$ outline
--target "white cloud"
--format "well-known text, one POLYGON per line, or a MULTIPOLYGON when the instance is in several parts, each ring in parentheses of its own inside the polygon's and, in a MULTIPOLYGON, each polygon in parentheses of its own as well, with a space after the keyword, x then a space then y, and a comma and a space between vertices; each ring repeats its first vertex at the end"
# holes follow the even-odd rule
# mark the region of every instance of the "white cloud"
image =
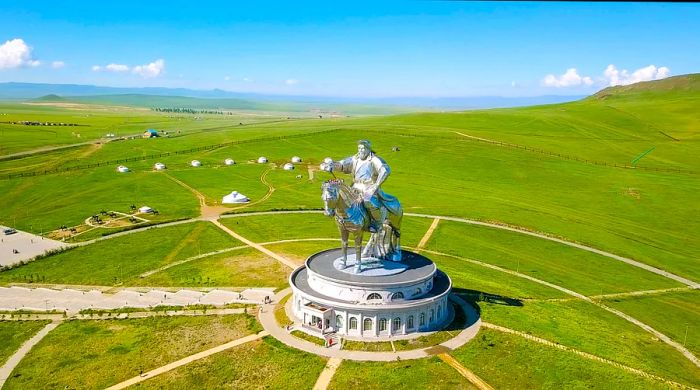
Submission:
POLYGON ((242 80, 246 82, 251 82, 252 80, 250 78, 244 77, 242 80))
POLYGON ((96 72, 101 70, 101 67, 98 65, 94 65, 91 67, 92 71, 95 71, 96 72))
POLYGON ((16 38, 18 39, 9 40, 0 46, 0 69, 8 69, 26 66, 34 67, 40 65, 40 61, 34 60, 31 54, 32 48, 25 43, 22 39, 16 38))
POLYGON ((286 85, 295 85, 299 83, 299 80, 295 79, 287 79, 285 82, 286 85))
POLYGON ((605 70, 603 76, 603 81, 606 86, 627 85, 639 82, 663 79, 670 75, 670 68, 663 66, 658 68, 653 64, 636 70, 631 73, 627 69, 618 70, 614 64, 609 64, 605 70))
POLYGON ((229 76, 225 76, 224 79, 226 81, 228 81, 232 78, 229 76))
POLYGON ((549 87, 570 87, 584 85, 588 86, 593 84, 592 78, 588 76, 582 76, 578 74, 576 68, 569 68, 566 72, 558 77, 552 74, 547 75, 542 81, 543 85, 549 87))
POLYGON ((106 65, 104 69, 107 71, 116 72, 125 72, 129 71, 129 67, 127 65, 121 64, 109 63, 111 64, 106 65))
POLYGON ((59 69, 64 67, 65 65, 66 64, 62 61, 54 61, 51 63, 51 67, 55 69, 59 69))
POLYGON ((163 72, 165 65, 164 59, 159 59, 151 63, 145 65, 135 66, 133 69, 133 73, 138 74, 145 78, 157 77, 163 72))

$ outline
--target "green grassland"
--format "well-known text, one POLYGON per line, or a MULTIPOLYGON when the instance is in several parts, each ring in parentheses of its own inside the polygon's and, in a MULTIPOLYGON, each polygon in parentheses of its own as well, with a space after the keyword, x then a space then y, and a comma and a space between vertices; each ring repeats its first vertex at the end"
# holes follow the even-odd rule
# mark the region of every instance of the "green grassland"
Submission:
POLYGON ((132 278, 126 283, 133 286, 188 287, 268 287, 283 288, 288 285, 287 278, 290 270, 278 261, 267 256, 253 249, 248 248, 210 256, 177 265, 153 274, 144 278, 132 278))
POLYGON ((0 321, 0 340, 4 340, 0 345, 0 366, 2 366, 6 361, 22 344, 33 336, 42 328, 50 322, 48 321, 0 321))
MULTIPOLYGON (((161 212, 156 222, 197 217, 199 202, 193 193, 168 177, 176 178, 204 195, 208 204, 215 205, 234 189, 251 197, 250 205, 230 207, 230 213, 321 208, 320 185, 332 175, 316 171, 311 180, 307 167, 316 168, 325 157, 342 158, 354 153, 356 139, 368 138, 393 169, 383 190, 400 198, 405 212, 459 217, 521 227, 625 256, 696 281, 700 280, 700 226, 697 203, 700 146, 698 136, 700 97, 700 76, 692 75, 604 91, 581 101, 557 105, 450 113, 419 113, 387 117, 315 119, 284 119, 268 117, 238 125, 245 119, 204 116, 202 120, 124 108, 113 111, 97 107, 68 108, 3 103, 2 108, 18 118, 46 113, 46 118, 77 116, 91 123, 80 140, 111 131, 121 134, 143 126, 182 131, 169 138, 125 140, 38 154, 0 162, 0 223, 36 232, 74 225, 100 210, 128 211, 129 204, 152 206, 161 212), (114 164, 51 175, 6 179, 7 174, 95 164, 129 157, 149 157, 128 163, 132 173, 116 174, 114 164), (279 168, 296 154, 305 160, 291 173, 279 168), (632 159, 651 147, 657 147, 633 169, 612 166, 629 165, 632 159), (167 172, 152 172, 156 160, 168 164, 167 172), (228 156, 239 162, 234 167, 221 166, 228 156), (187 166, 193 158, 203 162, 201 169, 187 166), (248 163, 266 155, 270 164, 248 163), (190 149, 229 143, 212 149, 190 149), (495 141, 475 140, 468 135, 495 141)), ((449 256, 427 253, 452 279, 455 292, 478 304, 484 321, 518 330, 696 387, 700 382, 700 371, 685 357, 640 328, 592 304, 567 298, 558 290, 466 261, 473 259, 512 270, 588 295, 680 287, 677 283, 619 261, 554 242, 512 232, 442 220, 426 248, 449 256)), ((38 280, 51 283, 151 285, 160 286, 285 286, 288 269, 270 258, 246 248, 183 263, 141 279, 137 275, 209 251, 241 245, 207 222, 197 222, 141 232, 98 242, 0 273, 0 284, 38 280)), ((483 329, 476 340, 455 352, 456 358, 497 388, 532 387, 654 388, 663 386, 613 367, 509 335, 483 329), (514 377, 513 366, 523 373, 514 377)), ((255 343, 265 352, 227 359, 213 357, 194 374, 182 368, 154 386, 184 386, 221 377, 238 387, 257 386, 266 363, 272 374, 270 388, 297 381, 310 388, 324 362, 320 359, 309 366, 313 376, 300 378, 307 360, 302 364, 271 340, 255 343), (266 361, 270 351, 280 351, 284 362, 266 361), (224 364, 241 358, 241 366, 224 364)), ((698 353, 696 293, 692 292, 608 299, 603 302, 639 319, 698 353)), ((318 213, 241 216, 220 219, 226 226, 254 242, 338 237, 333 219, 318 213)), ((364 370, 386 373, 386 383, 426 382, 432 369, 441 372, 444 363, 421 359, 414 370, 399 370, 400 363, 369 363, 364 370)), ((61 141, 50 141, 44 136, 32 137, 0 124, 0 133, 10 135, 0 154, 77 141, 68 128, 61 141)), ((300 263, 312 252, 340 245, 336 240, 267 244, 267 248, 300 263)), ((342 364, 332 386, 351 384, 384 387, 373 375, 351 377, 365 363, 342 364)), ((433 219, 406 216, 402 231, 403 246, 417 246, 433 219)), ((72 376, 71 364, 46 368, 72 376)), ((51 347, 53 331, 39 346, 51 347)), ((125 369, 124 378, 134 375, 132 364, 125 369)), ((111 384, 90 382, 84 388, 111 384)))
POLYGON ((138 278, 141 273, 158 268, 173 262, 216 250, 242 245, 209 222, 195 222, 160 228, 152 228, 145 231, 101 241, 85 246, 80 247, 0 273, 0 283, 25 283, 31 281, 45 283, 98 285, 112 285, 138 278))
POLYGON ((469 382, 448 365, 437 358, 394 362, 358 362, 346 360, 342 362, 329 385, 329 389, 345 389, 352 388, 375 389, 393 389, 406 387, 409 383, 411 387, 423 389, 476 389, 469 382))
POLYGON ((579 301, 566 302, 526 302, 521 306, 516 306, 498 303, 480 303, 482 320, 518 330, 564 345, 574 348, 667 378, 694 386, 700 385, 700 372, 695 365, 671 347, 635 325, 587 302, 579 301))
POLYGON ((136 385, 134 388, 157 389, 185 389, 189 388, 224 389, 261 389, 311 389, 325 365, 325 359, 314 355, 290 348, 269 336, 262 339, 244 344, 187 365, 136 385))
POLYGON ((636 318, 680 343, 684 345, 697 356, 700 355, 700 309, 700 291, 688 291, 668 294, 618 298, 612 298, 604 301, 605 304, 622 311, 636 318))
POLYGON ((4 386, 9 389, 44 388, 104 388, 187 356, 261 330, 253 316, 245 315, 190 317, 153 317, 144 319, 89 321, 70 321, 62 324, 40 341, 15 369, 4 386))
POLYGON ((512 335, 502 333, 488 329, 483 329, 472 342, 454 351, 452 355, 481 378, 495 388, 531 388, 554 389, 563 388, 620 389, 665 389, 670 388, 666 384, 635 375, 603 363, 586 359, 568 351, 563 351, 512 335))

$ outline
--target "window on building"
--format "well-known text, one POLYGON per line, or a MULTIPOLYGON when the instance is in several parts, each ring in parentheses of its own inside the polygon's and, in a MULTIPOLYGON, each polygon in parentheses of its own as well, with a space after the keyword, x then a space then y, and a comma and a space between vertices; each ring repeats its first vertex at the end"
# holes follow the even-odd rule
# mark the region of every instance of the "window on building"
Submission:
POLYGON ((432 323, 434 320, 435 310, 433 309, 431 309, 430 312, 429 322, 432 323))
POLYGON ((419 319, 419 326, 425 326, 425 313, 421 313, 419 319))
POLYGON ((380 294, 376 293, 371 293, 367 298, 367 300, 381 300, 382 298, 380 294))
POLYGON ((356 330, 358 326, 357 319, 356 317, 351 317, 349 323, 349 328, 353 330, 356 330))
POLYGON ((336 318, 336 329, 339 329, 343 327, 343 319, 341 315, 337 315, 336 318))
POLYGON ((401 292, 396 292, 392 294, 391 298, 392 302, 394 300, 404 299, 404 294, 401 292))
POLYGON ((412 315, 408 317, 407 322, 407 328, 411 329, 414 328, 414 319, 413 315, 412 315))
POLYGON ((386 331, 387 329, 387 319, 383 318, 379 320, 379 331, 386 331))
POLYGON ((393 331, 399 331, 401 327, 401 320, 399 317, 395 317, 393 321, 393 331))
POLYGON ((422 289, 421 288, 417 288, 414 293, 413 295, 416 296, 421 294, 422 293, 422 289))
POLYGON ((363 331, 371 331, 372 329, 372 319, 368 318, 365 318, 363 321, 363 331))

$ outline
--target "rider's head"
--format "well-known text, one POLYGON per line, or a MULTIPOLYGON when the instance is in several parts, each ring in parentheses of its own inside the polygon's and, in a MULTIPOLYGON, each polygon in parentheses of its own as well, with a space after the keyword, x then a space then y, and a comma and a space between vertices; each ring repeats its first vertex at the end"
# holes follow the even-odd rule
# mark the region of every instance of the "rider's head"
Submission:
POLYGON ((358 144, 358 155, 362 160, 366 159, 369 155, 371 151, 371 145, 370 141, 366 140, 359 140, 357 144, 358 144))

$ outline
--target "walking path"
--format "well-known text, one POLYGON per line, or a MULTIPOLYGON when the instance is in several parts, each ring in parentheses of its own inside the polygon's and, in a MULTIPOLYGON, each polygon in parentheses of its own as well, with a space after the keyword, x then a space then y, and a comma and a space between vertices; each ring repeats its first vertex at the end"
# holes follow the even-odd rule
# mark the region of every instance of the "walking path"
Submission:
POLYGON ((481 390, 495 390, 491 386, 471 371, 469 370, 453 357, 447 353, 441 353, 437 356, 444 362, 451 366, 470 382, 474 385, 481 390))
POLYGON ((611 360, 607 359, 585 352, 566 346, 519 331, 493 324, 484 321, 482 324, 486 328, 496 330, 505 333, 513 334, 535 342, 562 350, 571 352, 588 359, 608 364, 639 376, 663 382, 675 387, 691 389, 693 388, 656 375, 645 372, 641 370, 624 365, 611 360))
POLYGON ((109 390, 118 390, 123 389, 159 375, 170 371, 197 360, 203 359, 212 355, 242 344, 253 341, 268 335, 267 331, 261 331, 259 333, 247 336, 195 354, 166 365, 147 372, 140 375, 114 385, 106 389, 109 390))
POLYGON ((444 348, 438 348, 434 346, 418 349, 393 352, 376 352, 345 350, 323 347, 296 337, 292 335, 278 324, 274 315, 275 306, 274 302, 280 302, 292 289, 288 288, 274 295, 273 303, 262 305, 259 316, 259 320, 265 330, 279 341, 293 348, 325 357, 359 361, 390 361, 418 359, 434 355, 436 351, 443 352, 445 347, 450 350, 460 347, 477 335, 481 322, 476 310, 458 297, 452 296, 453 301, 461 305, 471 325, 462 331, 454 338, 439 345, 444 348))
POLYGON ((60 323, 60 319, 47 325, 35 335, 21 346, 7 361, 0 369, 0 390, 2 388, 14 369, 24 357, 33 347, 35 345, 52 330, 56 328, 60 323))
POLYGON ((415 249, 415 252, 418 253, 426 246, 433 233, 437 227, 440 220, 440 218, 435 218, 430 226, 415 249))
POLYGON ((238 234, 232 230, 222 224, 217 220, 212 220, 211 222, 230 235, 238 240, 255 249, 279 261, 292 269, 296 269, 298 266, 296 263, 284 257, 273 252, 261 245, 253 242, 238 234))
MULTIPOLYGON (((181 310, 153 311, 103 313, 93 314, 76 314, 69 317, 72 320, 94 320, 99 319, 103 320, 116 319, 128 319, 158 317, 167 317, 182 316, 186 317, 207 316, 220 316, 247 313, 257 310, 253 307, 249 309, 245 308, 225 309, 199 309, 193 310, 187 309, 181 310)), ((37 313, 35 314, 23 313, 21 314, 0 314, 0 321, 32 321, 49 320, 53 321, 62 320, 65 318, 63 313, 55 313, 45 314, 37 313)))
POLYGON ((18 230, 15 234, 4 235, 2 231, 9 228, 0 224, 0 267, 16 264, 22 261, 27 261, 50 250, 57 250, 69 246, 62 242, 49 239, 41 236, 18 230), (13 253, 16 249, 17 253, 13 253))
POLYGON ((340 365, 343 359, 337 358, 330 358, 327 363, 323 370, 319 376, 312 390, 323 390, 327 389, 337 369, 340 365))
POLYGON ((506 269, 490 264, 476 260, 428 250, 423 251, 434 254, 453 258, 468 262, 515 276, 540 284, 550 287, 590 303, 599 307, 640 327, 646 331, 652 334, 680 352, 688 359, 700 368, 700 360, 687 349, 667 336, 648 325, 618 310, 609 307, 588 297, 581 294, 549 282, 544 281, 518 272, 506 269))
POLYGON ((141 292, 124 289, 110 295, 98 290, 82 291, 71 289, 58 290, 45 288, 29 288, 13 286, 8 288, 0 287, 0 310, 7 311, 27 310, 36 311, 66 311, 70 313, 76 313, 85 309, 99 309, 110 310, 128 307, 133 308, 153 308, 157 306, 185 306, 202 304, 207 305, 221 306, 232 303, 253 304, 260 304, 264 301, 266 296, 272 296, 273 288, 264 289, 260 288, 243 290, 241 293, 216 289, 208 292, 204 292, 184 289, 173 293, 167 291, 155 289, 145 292, 141 292))

